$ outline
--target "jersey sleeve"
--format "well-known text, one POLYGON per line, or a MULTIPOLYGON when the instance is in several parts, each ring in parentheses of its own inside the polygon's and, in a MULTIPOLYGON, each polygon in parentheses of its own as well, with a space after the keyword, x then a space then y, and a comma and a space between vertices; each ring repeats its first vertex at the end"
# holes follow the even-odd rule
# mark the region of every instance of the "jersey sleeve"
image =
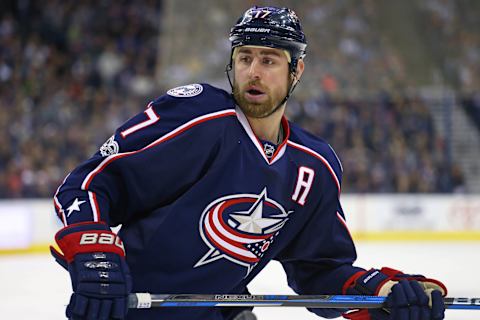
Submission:
MULTIPOLYGON (((319 198, 313 209, 313 214, 291 244, 281 252, 277 258, 281 263, 286 273, 289 286, 296 292, 300 294, 342 294, 342 289, 346 281, 354 274, 364 269, 354 267, 353 264, 356 259, 356 252, 354 244, 346 224, 344 215, 339 198, 341 190, 341 183, 342 175, 340 162, 331 149, 328 158, 328 165, 320 169, 320 178, 314 188, 314 196, 319 198)), ((339 317, 344 310, 338 309, 308 309, 320 316, 327 318, 339 317)))
POLYGON ((230 116, 235 113, 229 109, 202 113, 200 107, 193 98, 183 99, 165 95, 148 105, 145 111, 138 114, 122 125, 108 141, 89 159, 73 170, 58 189, 54 197, 56 213, 65 225, 88 221, 103 221, 112 226, 124 223, 138 216, 146 214, 153 209, 170 203, 189 188, 204 172, 211 161, 215 158, 222 135, 217 133, 222 127, 218 125, 210 125, 211 121, 218 121, 219 118, 230 116))

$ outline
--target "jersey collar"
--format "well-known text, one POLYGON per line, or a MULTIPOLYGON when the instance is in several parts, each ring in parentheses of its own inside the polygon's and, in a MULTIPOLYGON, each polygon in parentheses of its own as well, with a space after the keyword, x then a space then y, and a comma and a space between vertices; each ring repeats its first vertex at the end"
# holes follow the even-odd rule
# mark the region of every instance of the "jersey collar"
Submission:
POLYGON ((264 150, 263 145, 260 140, 255 134, 252 129, 245 115, 241 109, 237 105, 235 109, 239 121, 257 150, 266 162, 270 165, 274 164, 278 160, 283 156, 286 150, 286 146, 290 135, 290 130, 288 121, 285 116, 282 116, 281 123, 284 133, 283 140, 280 145, 278 145, 277 149, 272 157, 269 160, 267 157, 264 150))

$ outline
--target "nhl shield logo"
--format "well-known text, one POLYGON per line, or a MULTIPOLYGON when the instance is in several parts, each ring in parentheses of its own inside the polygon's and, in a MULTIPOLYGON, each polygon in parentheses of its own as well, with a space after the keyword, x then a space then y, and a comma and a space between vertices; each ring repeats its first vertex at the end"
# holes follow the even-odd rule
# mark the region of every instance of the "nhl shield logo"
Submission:
POLYGON ((266 188, 259 194, 239 194, 222 197, 209 204, 202 214, 200 221, 200 235, 209 248, 208 252, 193 266, 198 267, 224 258, 239 265, 247 267, 247 276, 264 255, 279 233, 282 228, 288 220, 289 213, 280 204, 267 196, 266 188))

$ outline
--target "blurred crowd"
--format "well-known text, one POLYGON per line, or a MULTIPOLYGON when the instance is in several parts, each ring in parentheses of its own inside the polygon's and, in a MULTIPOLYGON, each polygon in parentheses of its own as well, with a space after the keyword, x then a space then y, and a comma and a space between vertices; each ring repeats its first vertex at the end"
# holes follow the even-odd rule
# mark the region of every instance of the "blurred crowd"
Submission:
POLYGON ((425 21, 424 28, 429 40, 429 44, 434 59, 438 61, 445 78, 444 82, 449 82, 460 94, 469 94, 478 93, 480 87, 480 2, 473 0, 463 0, 459 1, 449 0, 428 0, 420 2, 422 17, 425 21))
POLYGON ((306 62, 308 66, 295 95, 300 98, 319 97, 324 93, 346 95, 361 98, 369 94, 375 95, 380 91, 395 92, 414 91, 423 86, 448 86, 460 92, 475 92, 480 86, 480 2, 473 0, 377 1, 334 0, 232 1, 204 0, 198 4, 200 11, 209 11, 209 17, 190 14, 190 1, 178 0, 169 5, 175 16, 169 19, 163 37, 171 45, 160 48, 169 61, 163 67, 162 82, 170 86, 196 79, 210 79, 219 84, 224 83, 224 76, 219 71, 225 67, 225 57, 229 54, 228 31, 241 12, 253 4, 278 4, 293 7, 301 19, 308 42, 306 62))
MULTIPOLYGON (((135 114, 143 110, 148 102, 172 86, 185 83, 157 83, 162 47, 158 45, 177 34, 165 34, 161 23, 165 15, 165 1, 156 0, 126 1, 104 0, 98 1, 48 0, 40 2, 25 1, 3 1, 0 5, 0 142, 0 198, 51 197, 67 173, 97 150, 119 125, 135 114)), ((404 39, 397 30, 384 31, 376 1, 337 1, 304 1, 290 4, 301 15, 309 40, 308 71, 288 107, 288 117, 325 139, 334 147, 342 161, 345 170, 343 188, 344 192, 462 192, 464 183, 462 172, 447 156, 445 137, 437 134, 428 101, 419 97, 412 88, 422 85, 452 85, 456 90, 468 93, 480 89, 480 39, 475 12, 469 12, 452 0, 426 0, 418 10, 419 17, 428 21, 426 30, 442 42, 435 49, 448 54, 433 59, 439 63, 415 76, 410 62, 425 55, 422 50, 412 59, 405 57, 399 44, 390 39, 404 39), (465 11, 468 15, 465 29, 461 20, 465 11), (449 78, 456 79, 452 84, 447 83, 449 78)), ((162 69, 174 76, 173 70, 182 69, 182 80, 194 82, 217 82, 228 57, 227 32, 234 18, 224 18, 232 13, 226 10, 218 14, 213 6, 211 14, 215 23, 225 24, 211 32, 223 32, 215 56, 198 55, 218 46, 209 46, 205 49, 191 48, 199 61, 181 57, 190 52, 178 46, 167 46, 178 51, 169 66, 162 69), (215 71, 216 77, 200 72, 202 68, 215 71)), ((189 28, 187 33, 195 34, 194 28, 189 28)))
POLYGON ((463 174, 457 165, 448 162, 445 139, 436 133, 431 113, 425 101, 418 97, 411 97, 383 93, 371 99, 352 99, 336 98, 328 95, 321 99, 315 99, 289 105, 288 112, 289 116, 294 122, 301 123, 309 130, 329 142, 335 150, 343 165, 344 171, 344 181, 343 188, 344 192, 367 193, 444 193, 465 191, 464 186, 463 174))
POLYGON ((0 146, 0 197, 51 197, 67 173, 76 165, 91 155, 112 133, 116 127, 145 106, 148 98, 144 95, 151 90, 157 53, 158 23, 161 6, 159 1, 77 1, 50 0, 46 1, 2 1, 0 23, 0 134, 2 142, 0 146))

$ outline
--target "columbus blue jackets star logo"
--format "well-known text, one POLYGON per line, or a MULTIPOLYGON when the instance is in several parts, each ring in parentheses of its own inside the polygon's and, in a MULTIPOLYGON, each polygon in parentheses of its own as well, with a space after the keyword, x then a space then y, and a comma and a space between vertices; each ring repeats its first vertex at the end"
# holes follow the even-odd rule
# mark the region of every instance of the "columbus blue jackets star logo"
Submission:
POLYGON ((75 198, 74 202, 67 208, 67 217, 68 217, 75 211, 79 211, 80 213, 80 206, 87 201, 82 200, 77 199, 79 198, 75 198))
POLYGON ((247 267, 247 276, 264 255, 279 233, 282 228, 288 220, 290 212, 286 212, 282 206, 267 196, 266 188, 259 194, 240 194, 223 197, 210 203, 202 214, 200 221, 200 235, 209 248, 208 252, 193 266, 198 267, 224 258, 237 264, 247 267))

